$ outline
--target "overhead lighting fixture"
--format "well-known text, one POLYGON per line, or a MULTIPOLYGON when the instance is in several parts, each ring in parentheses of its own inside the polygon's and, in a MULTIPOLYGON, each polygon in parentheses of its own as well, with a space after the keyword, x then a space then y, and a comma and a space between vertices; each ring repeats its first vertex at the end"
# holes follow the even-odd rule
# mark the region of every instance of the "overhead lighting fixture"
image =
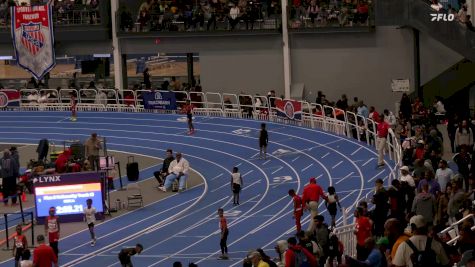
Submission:
POLYGON ((111 54, 93 54, 93 57, 96 58, 110 58, 111 56, 111 54))

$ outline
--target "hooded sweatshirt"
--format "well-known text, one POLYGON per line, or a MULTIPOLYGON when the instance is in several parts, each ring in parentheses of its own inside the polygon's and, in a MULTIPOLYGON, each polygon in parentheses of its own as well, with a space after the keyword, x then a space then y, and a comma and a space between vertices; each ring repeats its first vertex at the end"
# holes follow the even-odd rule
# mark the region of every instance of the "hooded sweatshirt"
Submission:
POLYGON ((415 198, 413 204, 412 211, 414 212, 418 215, 422 215, 428 223, 429 222, 433 222, 436 210, 436 202, 435 198, 431 193, 425 192, 420 192, 415 198))
POLYGON ((299 266, 295 266, 295 252, 298 251, 302 251, 305 255, 307 258, 308 263, 309 261, 310 266, 317 266, 317 262, 313 254, 299 245, 293 245, 295 246, 290 245, 288 250, 286 251, 285 256, 285 267, 297 267, 299 266))

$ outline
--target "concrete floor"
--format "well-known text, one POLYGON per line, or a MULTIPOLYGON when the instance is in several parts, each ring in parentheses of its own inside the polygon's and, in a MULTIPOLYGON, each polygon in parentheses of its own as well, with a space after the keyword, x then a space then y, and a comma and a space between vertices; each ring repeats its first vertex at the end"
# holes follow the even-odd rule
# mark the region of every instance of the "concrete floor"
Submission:
MULTIPOLYGON (((140 180, 139 183, 144 200, 144 206, 158 201, 174 193, 170 192, 165 193, 157 189, 158 184, 155 178, 150 177, 150 179, 140 180)), ((37 158, 36 149, 36 145, 15 145, 18 149, 20 156, 21 167, 26 167, 27 162, 31 159, 37 158)), ((88 228, 84 222, 76 222, 74 223, 65 223, 61 224, 61 237, 65 237, 88 228)), ((139 164, 139 168, 142 170, 161 163, 162 161, 155 158, 135 155, 135 159, 139 164)), ((109 151, 109 155, 113 155, 117 161, 121 162, 121 173, 124 177, 126 173, 126 166, 128 154, 114 151, 109 151)), ((110 193, 111 203, 111 207, 114 209, 116 200, 120 198, 123 203, 126 199, 129 192, 125 191, 114 191, 110 193)), ((201 177, 196 173, 192 171, 189 176, 188 183, 188 187, 192 187, 199 184, 203 183, 201 177)), ((0 205, 0 213, 13 213, 21 211, 19 206, 7 206, 0 205)), ((5 244, 0 251, 0 262, 8 259, 12 257, 12 252, 6 249, 5 244)), ((34 200, 33 195, 27 194, 27 202, 23 203, 23 208, 26 209, 34 207, 34 200)), ((122 209, 118 211, 106 216, 104 222, 114 217, 130 212, 130 210, 122 209)), ((34 235, 44 234, 44 225, 36 225, 34 228, 34 235)), ((0 144, 0 152, 13 146, 11 145, 0 144)), ((31 244, 31 229, 25 233, 27 237, 29 244, 31 244)), ((5 240, 5 230, 0 230, 0 240, 5 240)), ((10 234, 14 232, 14 227, 9 227, 10 234)), ((118 172, 113 177, 118 178, 118 172)), ((3 215, 1 221, 3 224, 3 215)), ((101 223, 101 220, 96 223, 101 223)), ((88 234, 86 231, 84 234, 88 234)))

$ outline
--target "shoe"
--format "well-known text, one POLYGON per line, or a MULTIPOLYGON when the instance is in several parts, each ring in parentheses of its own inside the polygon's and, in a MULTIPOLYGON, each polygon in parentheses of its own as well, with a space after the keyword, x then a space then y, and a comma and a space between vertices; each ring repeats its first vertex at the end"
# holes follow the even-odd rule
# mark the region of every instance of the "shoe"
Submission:
POLYGON ((378 164, 376 168, 377 169, 385 166, 384 162, 383 164, 378 164))
POLYGON ((90 244, 92 248, 93 247, 94 247, 96 242, 94 240, 93 241, 92 240, 90 244))
POLYGON ((71 118, 71 121, 75 122, 76 120, 77 122, 77 118, 73 118, 75 117, 71 118))
POLYGON ((179 189, 178 192, 184 192, 186 190, 184 189, 179 189))
POLYGON ((164 192, 167 192, 166 188, 162 186, 163 187, 159 187, 158 189, 164 192))

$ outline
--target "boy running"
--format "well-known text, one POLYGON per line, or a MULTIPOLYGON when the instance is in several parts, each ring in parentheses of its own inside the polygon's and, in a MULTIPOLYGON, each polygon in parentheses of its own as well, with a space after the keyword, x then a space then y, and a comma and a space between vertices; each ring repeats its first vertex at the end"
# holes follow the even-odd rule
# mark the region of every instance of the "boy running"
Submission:
POLYGON ((268 142, 268 133, 266 129, 266 124, 264 123, 261 124, 261 129, 259 137, 259 141, 260 153, 259 155, 261 159, 262 157, 265 159, 266 159, 266 153, 268 142))
POLYGON ((192 121, 192 116, 193 118, 192 112, 194 107, 191 103, 189 99, 187 101, 186 99, 186 104, 183 108, 183 113, 186 113, 188 126, 189 130, 188 134, 190 135, 194 133, 194 127, 192 121))
POLYGON ((76 107, 76 101, 77 103, 76 97, 74 93, 75 92, 70 92, 70 106, 71 112, 72 114, 70 119, 71 121, 75 121, 77 120, 76 107))
POLYGON ((92 208, 92 199, 87 199, 86 202, 87 206, 88 207, 84 208, 84 217, 90 232, 91 238, 91 246, 94 246, 96 242, 96 238, 94 230, 94 224, 96 220, 95 216, 96 212, 96 210, 93 206, 92 208))
POLYGON ((46 219, 45 224, 45 231, 48 235, 49 243, 50 246, 53 250, 57 258, 59 253, 58 245, 60 232, 60 228, 59 217, 55 215, 55 207, 51 207, 49 210, 49 215, 46 219))
POLYGON ((16 229, 16 234, 14 238, 13 256, 14 256, 15 260, 15 265, 16 267, 20 266, 20 258, 22 258, 22 260, 26 260, 23 256, 23 252, 28 248, 26 236, 22 234, 22 226, 17 224, 16 229))
POLYGON ((226 218, 224 216, 224 210, 221 208, 219 208, 218 211, 218 215, 220 219, 220 227, 221 233, 220 244, 222 255, 218 258, 224 260, 229 259, 228 254, 227 256, 228 251, 227 244, 227 239, 229 232, 228 230, 226 218))

